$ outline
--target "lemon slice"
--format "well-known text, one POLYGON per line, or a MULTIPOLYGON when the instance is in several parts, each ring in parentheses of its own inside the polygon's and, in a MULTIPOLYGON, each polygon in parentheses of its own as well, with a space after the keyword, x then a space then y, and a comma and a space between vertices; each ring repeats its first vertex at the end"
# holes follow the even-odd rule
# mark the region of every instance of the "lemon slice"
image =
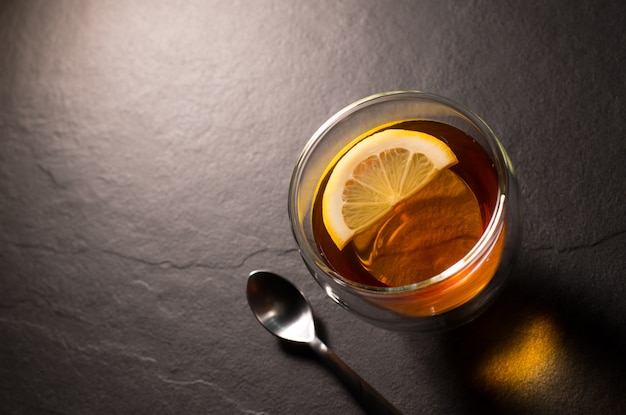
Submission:
POLYGON ((339 160, 331 173, 322 197, 322 214, 324 223, 330 236, 339 249, 343 249, 354 235, 365 230, 391 210, 396 204, 414 194, 436 177, 438 172, 458 163, 456 156, 444 142, 426 133, 396 129, 389 129, 374 134, 360 141, 346 152, 339 160))

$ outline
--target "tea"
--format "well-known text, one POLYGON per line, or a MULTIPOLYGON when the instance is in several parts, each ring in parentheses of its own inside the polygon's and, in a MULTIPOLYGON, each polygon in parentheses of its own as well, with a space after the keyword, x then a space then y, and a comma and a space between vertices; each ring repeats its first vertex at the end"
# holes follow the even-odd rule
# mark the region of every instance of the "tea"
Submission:
POLYGON ((329 266, 345 279, 368 286, 405 286, 426 280, 441 273, 462 259, 479 240, 493 213, 498 193, 498 178, 492 161, 478 143, 462 131, 452 126, 440 122, 417 120, 410 120, 382 127, 371 134, 391 128, 424 132, 443 141, 457 156, 458 164, 442 172, 425 187, 409 198, 396 205, 392 211, 365 231, 357 234, 341 251, 332 240, 324 224, 322 212, 322 196, 332 169, 328 169, 317 190, 312 212, 312 221, 314 237, 319 250, 329 266))

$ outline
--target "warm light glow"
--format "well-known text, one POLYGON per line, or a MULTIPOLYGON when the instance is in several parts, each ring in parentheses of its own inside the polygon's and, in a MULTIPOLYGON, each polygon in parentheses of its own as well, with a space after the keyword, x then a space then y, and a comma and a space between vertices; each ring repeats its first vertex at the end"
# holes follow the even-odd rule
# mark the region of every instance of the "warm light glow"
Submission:
POLYGON ((560 338, 556 325, 551 317, 545 315, 541 315, 530 319, 515 331, 505 344, 500 344, 495 347, 493 352, 478 368, 478 377, 488 389, 505 389, 511 392, 525 394, 550 385, 551 381, 558 373, 559 348, 560 338))

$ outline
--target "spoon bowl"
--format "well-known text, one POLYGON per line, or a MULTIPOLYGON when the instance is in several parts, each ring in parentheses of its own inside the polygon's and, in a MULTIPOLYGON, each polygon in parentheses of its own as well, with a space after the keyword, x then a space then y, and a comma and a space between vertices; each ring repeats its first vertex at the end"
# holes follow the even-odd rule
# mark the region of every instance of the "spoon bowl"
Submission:
POLYGON ((273 334, 282 339, 299 343, 310 343, 316 336, 314 321, 311 307, 302 293, 293 285, 283 278, 273 273, 264 271, 256 271, 251 274, 248 280, 247 291, 248 302, 255 316, 264 327, 273 334))

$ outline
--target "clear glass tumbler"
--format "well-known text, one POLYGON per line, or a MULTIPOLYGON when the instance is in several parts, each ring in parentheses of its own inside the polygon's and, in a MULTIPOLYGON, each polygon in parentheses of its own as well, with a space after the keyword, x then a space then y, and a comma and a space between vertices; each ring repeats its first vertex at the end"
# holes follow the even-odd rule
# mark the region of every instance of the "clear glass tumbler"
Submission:
MULTIPOLYGON (((505 282, 520 243, 519 192, 511 163, 502 145, 487 124, 469 109, 447 98, 419 91, 394 91, 371 96, 349 105, 334 115, 315 132, 298 159, 291 181, 289 195, 289 214, 294 235, 302 257, 311 274, 334 301, 372 324, 388 329, 428 331, 452 328, 472 320, 490 304, 505 282), (476 243, 462 259, 438 274, 404 286, 383 286, 354 281, 336 270, 321 251, 314 232, 313 219, 314 202, 323 176, 332 162, 358 137, 362 137, 381 126, 414 121, 422 121, 439 123, 454 127, 470 137, 473 144, 478 144, 487 156, 488 168, 493 170, 493 180, 485 180, 479 175, 469 179, 493 197, 487 197, 484 230, 476 243)), ((455 150, 458 159, 467 165, 477 162, 473 154, 455 150)))

